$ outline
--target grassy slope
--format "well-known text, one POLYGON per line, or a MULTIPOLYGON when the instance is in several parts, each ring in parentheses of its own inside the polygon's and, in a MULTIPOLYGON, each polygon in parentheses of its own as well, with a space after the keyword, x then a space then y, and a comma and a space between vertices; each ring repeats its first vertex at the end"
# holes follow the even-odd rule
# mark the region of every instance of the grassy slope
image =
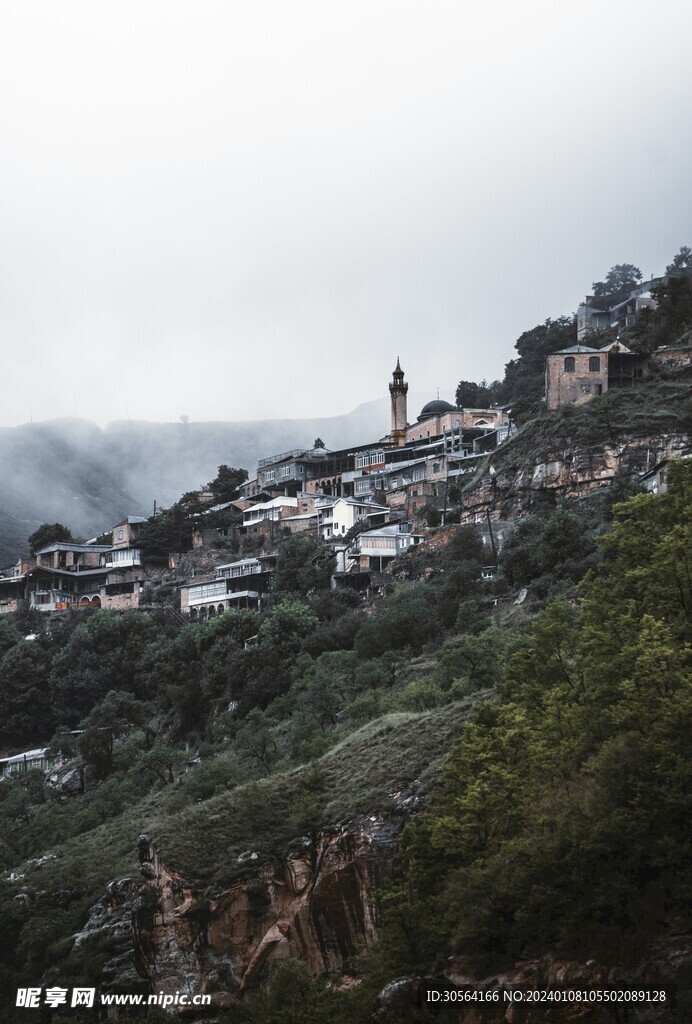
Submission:
POLYGON ((166 808, 169 790, 152 795, 108 822, 57 847, 51 852, 58 855, 39 866, 29 866, 19 889, 56 891, 65 887, 65 871, 68 864, 78 862, 84 892, 98 899, 107 881, 133 874, 137 868, 137 836, 148 831, 168 866, 201 883, 227 884, 245 870, 236 863, 238 854, 250 848, 268 858, 281 856, 302 832, 292 815, 297 803, 307 791, 316 810, 315 823, 327 825, 354 815, 395 809, 391 791, 405 789, 419 779, 418 792, 425 793, 438 774, 440 763, 474 704, 482 695, 429 712, 391 714, 372 722, 347 737, 314 764, 243 785, 174 814, 166 808))
POLYGON ((420 779, 416 792, 425 792, 439 771, 440 763, 478 696, 428 712, 391 714, 371 722, 346 738, 311 766, 300 768, 220 795, 175 816, 161 816, 150 829, 164 862, 188 875, 223 885, 239 874, 236 857, 249 848, 267 857, 280 856, 302 831, 292 814, 307 792, 315 824, 330 824, 350 816, 394 810, 393 792, 405 789, 420 779), (255 822, 248 813, 248 799, 256 809, 255 822))

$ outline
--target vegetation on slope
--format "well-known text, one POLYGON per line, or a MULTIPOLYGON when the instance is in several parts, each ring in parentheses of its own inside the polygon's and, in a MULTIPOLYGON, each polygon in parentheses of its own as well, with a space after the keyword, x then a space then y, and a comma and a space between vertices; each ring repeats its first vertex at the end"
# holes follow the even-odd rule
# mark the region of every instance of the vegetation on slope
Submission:
MULTIPOLYGON (((79 650, 91 641, 121 651, 102 670, 135 680, 129 703, 112 695, 90 710, 130 717, 98 788, 65 804, 38 790, 36 776, 2 785, 5 863, 52 848, 53 859, 28 865, 19 886, 28 899, 16 902, 18 882, 4 882, 1 891, 6 942, 4 985, 9 992, 21 972, 35 979, 56 959, 80 981, 86 966, 69 954, 73 934, 108 879, 132 871, 136 834, 149 830, 169 865, 216 888, 239 876, 238 854, 249 848, 270 859, 330 821, 391 807, 391 790, 421 780, 423 792, 434 793, 429 813, 408 829, 397 875, 383 899, 384 929, 381 941, 365 959, 359 997, 339 995, 338 1006, 361 1019, 376 987, 401 972, 423 970, 454 949, 491 964, 544 948, 616 956, 649 941, 690 894, 686 870, 689 779, 683 756, 690 732, 688 691, 690 596, 689 527, 690 466, 684 463, 672 472, 668 496, 639 496, 617 510, 615 526, 602 536, 598 561, 592 539, 566 559, 556 538, 578 528, 569 509, 558 510, 519 534, 508 548, 505 569, 518 581, 536 573, 568 588, 592 566, 581 586, 581 605, 550 603, 530 628, 524 622, 509 633, 484 621, 482 603, 459 619, 471 576, 477 580, 482 550, 473 558, 473 531, 458 529, 456 546, 437 554, 431 583, 405 583, 379 610, 380 629, 371 630, 372 617, 334 606, 334 598, 312 599, 319 612, 293 599, 262 623, 289 688, 261 709, 217 714, 208 698, 233 659, 251 621, 238 612, 166 637, 148 620, 96 615, 81 627, 87 634, 67 658, 77 630, 67 631, 55 653, 62 680, 80 666, 79 650), (230 738, 201 745, 202 763, 173 785, 156 764, 179 768, 186 754, 164 739, 165 728, 190 736, 201 722, 197 711, 186 720, 177 675, 161 679, 157 697, 144 691, 154 669, 171 668, 186 651, 187 679, 195 666, 210 737, 221 723, 230 738), (460 696, 495 678, 505 665, 494 703, 483 702, 468 726, 469 701, 460 696), (383 642, 400 644, 404 635, 411 645, 406 672, 383 642), (162 733, 151 737, 135 720, 147 698, 155 705, 145 725, 162 733)), ((289 964, 277 983, 307 993, 322 1012, 334 1000, 289 964)), ((246 1005, 247 1021, 269 1005, 270 994, 246 1005)), ((7 654, 30 643, 12 638, 5 623, 7 654)))
POLYGON ((580 585, 580 608, 554 602, 539 616, 521 649, 509 658, 494 704, 484 705, 445 761, 445 781, 428 815, 408 830, 398 880, 387 897, 391 907, 380 953, 393 971, 424 970, 445 950, 494 965, 549 948, 567 954, 600 957, 611 963, 640 951, 666 923, 688 911, 692 883, 690 850, 692 694, 689 689, 692 611, 691 515, 692 465, 682 462, 671 469, 669 494, 638 496, 618 509, 616 523, 601 541, 603 560, 580 585), (404 924, 414 918, 422 923, 414 944, 404 924))

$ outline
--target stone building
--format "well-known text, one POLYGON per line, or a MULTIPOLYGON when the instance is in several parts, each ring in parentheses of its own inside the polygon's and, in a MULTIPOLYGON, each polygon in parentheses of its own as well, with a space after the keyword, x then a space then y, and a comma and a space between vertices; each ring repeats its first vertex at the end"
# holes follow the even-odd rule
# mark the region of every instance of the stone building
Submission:
POLYGON ((509 415, 506 407, 479 409, 459 407, 439 398, 433 399, 424 405, 415 423, 409 424, 407 418, 407 400, 408 384, 405 382, 399 359, 392 376, 392 381, 389 385, 391 400, 391 434, 383 440, 399 447, 413 443, 446 436, 451 439, 460 437, 461 428, 483 427, 487 430, 509 429, 509 415))
POLYGON ((612 389, 632 386, 648 372, 648 356, 634 353, 620 342, 615 341, 601 349, 577 345, 550 354, 546 357, 545 372, 545 395, 547 411, 553 411, 566 404, 584 404, 612 389))

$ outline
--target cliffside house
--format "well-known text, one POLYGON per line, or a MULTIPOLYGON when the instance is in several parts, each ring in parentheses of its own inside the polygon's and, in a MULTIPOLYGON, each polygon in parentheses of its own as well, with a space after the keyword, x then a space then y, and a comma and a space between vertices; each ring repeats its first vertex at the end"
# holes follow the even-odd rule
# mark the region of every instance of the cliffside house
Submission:
POLYGON ((58 759, 54 756, 48 756, 48 748, 38 748, 0 759, 0 778, 10 778, 24 773, 31 770, 44 770, 52 766, 58 759))
POLYGON ((39 550, 25 577, 25 596, 31 608, 44 612, 55 612, 87 607, 126 610, 138 607, 143 588, 144 574, 140 549, 132 545, 144 520, 140 517, 129 517, 112 529, 113 546, 62 542, 53 543, 39 550))
POLYGON ((0 577, 0 615, 9 614, 18 610, 19 604, 24 598, 25 588, 25 573, 17 574, 6 570, 0 577))
POLYGON ((245 608, 260 611, 270 602, 271 583, 276 564, 275 554, 240 560, 216 567, 214 576, 187 583, 179 587, 181 602, 181 612, 188 615, 192 621, 203 621, 231 609, 245 608))
POLYGON ((407 522, 391 523, 373 530, 363 532, 352 542, 349 553, 353 557, 357 558, 360 569, 375 569, 381 571, 397 557, 412 547, 418 545, 423 539, 422 534, 413 532, 411 523, 407 522))
POLYGON ((607 329, 623 329, 635 324, 642 311, 656 307, 657 303, 652 293, 653 289, 667 281, 667 276, 652 279, 637 286, 622 301, 608 306, 591 295, 586 296, 584 302, 580 303, 577 310, 577 342, 580 344, 594 334, 607 329))
POLYGON ((545 393, 547 410, 552 411, 566 404, 584 404, 612 389, 632 386, 649 372, 649 356, 634 353, 620 342, 615 341, 599 349, 577 344, 546 356, 545 367, 545 393))
POLYGON ((344 536, 359 521, 368 520, 374 524, 383 523, 389 511, 389 506, 362 499, 348 498, 331 498, 326 496, 316 502, 317 522, 317 531, 322 540, 331 541, 344 536))

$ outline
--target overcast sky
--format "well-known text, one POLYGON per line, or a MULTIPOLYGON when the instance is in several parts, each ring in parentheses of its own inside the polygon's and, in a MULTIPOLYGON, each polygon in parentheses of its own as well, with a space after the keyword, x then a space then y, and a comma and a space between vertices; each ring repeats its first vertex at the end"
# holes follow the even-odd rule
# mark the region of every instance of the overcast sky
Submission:
POLYGON ((689 58, 692 6, 684 0, 586 0, 471 3, 460 0, 313 0, 156 0, 129 2, 1 0, 0 22, 0 424, 76 415, 92 419, 225 420, 341 413, 384 393, 398 354, 414 391, 451 395, 457 380, 500 377, 519 334, 547 317, 572 312, 591 284, 617 262, 634 262, 646 276, 661 272, 681 245, 692 244, 692 63, 689 58))

